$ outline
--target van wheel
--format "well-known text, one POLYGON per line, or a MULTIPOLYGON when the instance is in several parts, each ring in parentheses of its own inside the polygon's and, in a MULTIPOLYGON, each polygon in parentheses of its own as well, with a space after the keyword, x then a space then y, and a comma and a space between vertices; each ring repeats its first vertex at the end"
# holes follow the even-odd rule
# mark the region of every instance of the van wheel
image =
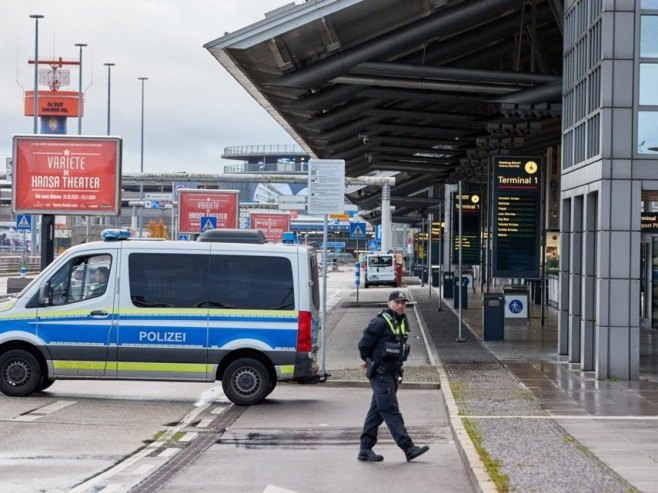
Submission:
POLYGON ((222 385, 225 394, 234 404, 245 406, 256 404, 260 402, 268 395, 271 385, 271 379, 267 370, 263 364, 257 360, 250 358, 244 358, 232 362, 226 369, 223 376, 222 385))
POLYGON ((51 379, 46 377, 43 377, 41 383, 38 388, 42 391, 45 390, 51 386, 55 383, 55 379, 51 379))
POLYGON ((0 390, 4 395, 19 397, 28 395, 37 390, 42 381, 42 375, 40 366, 36 358, 30 352, 23 350, 11 350, 4 353, 0 356, 0 390))
POLYGON ((267 395, 271 394, 273 392, 277 385, 278 381, 275 379, 273 379, 270 384, 269 391, 268 389, 267 395))

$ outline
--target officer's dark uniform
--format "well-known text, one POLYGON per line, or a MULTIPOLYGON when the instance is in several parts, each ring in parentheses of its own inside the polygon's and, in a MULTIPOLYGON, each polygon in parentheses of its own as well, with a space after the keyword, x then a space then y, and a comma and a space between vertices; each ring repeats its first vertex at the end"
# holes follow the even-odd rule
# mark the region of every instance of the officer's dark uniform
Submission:
MULTIPOLYGON (((361 358, 369 363, 369 379, 373 392, 370 408, 366 417, 360 439, 360 447, 359 460, 379 461, 384 458, 371 451, 377 441, 378 426, 385 422, 395 442, 405 453, 409 461, 418 456, 420 448, 415 446, 406 429, 403 418, 400 412, 396 395, 404 361, 407 355, 408 322, 405 315, 400 316, 389 308, 387 308, 370 321, 358 345, 361 358)), ((401 292, 392 292, 391 299, 398 293, 401 299, 407 300, 401 292)))

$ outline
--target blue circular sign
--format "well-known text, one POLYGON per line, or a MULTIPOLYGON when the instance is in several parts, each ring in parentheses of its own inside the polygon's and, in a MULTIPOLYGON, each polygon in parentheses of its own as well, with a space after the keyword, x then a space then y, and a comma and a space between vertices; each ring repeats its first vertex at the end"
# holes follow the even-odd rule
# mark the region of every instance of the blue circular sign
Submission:
POLYGON ((511 313, 517 314, 522 312, 524 308, 522 301, 515 299, 516 300, 512 300, 509 304, 509 309, 511 313))

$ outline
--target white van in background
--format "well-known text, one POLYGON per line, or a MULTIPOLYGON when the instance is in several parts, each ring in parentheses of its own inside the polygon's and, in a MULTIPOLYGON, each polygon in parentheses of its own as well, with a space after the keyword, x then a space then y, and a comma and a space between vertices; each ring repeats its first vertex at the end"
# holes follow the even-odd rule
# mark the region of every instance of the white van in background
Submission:
POLYGON ((372 285, 386 285, 397 286, 395 267, 395 259, 393 254, 381 253, 372 253, 366 255, 364 263, 365 276, 365 280, 364 284, 366 289, 372 285))

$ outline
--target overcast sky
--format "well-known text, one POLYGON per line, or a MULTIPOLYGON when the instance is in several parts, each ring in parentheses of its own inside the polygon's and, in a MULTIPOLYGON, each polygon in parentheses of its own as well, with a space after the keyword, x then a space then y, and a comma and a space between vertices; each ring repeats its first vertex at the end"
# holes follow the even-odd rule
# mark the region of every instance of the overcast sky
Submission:
MULTIPOLYGON (((39 60, 59 59, 77 61, 80 53, 76 43, 84 43, 82 76, 86 115, 82 120, 82 133, 86 135, 105 135, 107 130, 107 100, 108 80, 106 62, 116 63, 111 70, 111 134, 123 137, 123 172, 140 172, 141 75, 149 78, 145 83, 144 173, 182 171, 218 174, 229 161, 220 160, 223 149, 228 146, 262 144, 294 144, 292 138, 271 118, 202 46, 208 42, 263 19, 264 13, 286 4, 292 0, 62 0, 2 0, 2 28, 0 34, 1 87, 0 98, 0 167, 4 172, 4 158, 11 157, 12 134, 32 134, 34 118, 24 116, 23 106, 24 90, 33 90, 35 67, 27 62, 35 57, 35 23, 30 14, 45 15, 39 22, 39 60)), ((70 74, 71 84, 61 89, 78 91, 78 69, 72 65, 70 74)), ((67 134, 78 134, 78 118, 68 118, 67 134)))

